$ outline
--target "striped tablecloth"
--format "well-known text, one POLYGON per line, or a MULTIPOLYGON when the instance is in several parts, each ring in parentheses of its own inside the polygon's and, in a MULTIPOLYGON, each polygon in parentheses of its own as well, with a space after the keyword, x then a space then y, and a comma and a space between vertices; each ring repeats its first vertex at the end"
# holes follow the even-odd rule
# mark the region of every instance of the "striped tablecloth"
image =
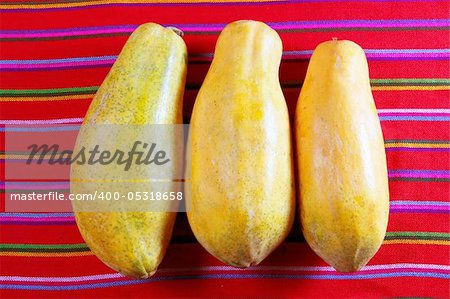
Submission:
MULTIPOLYGON (((302 238, 297 224, 287 241, 258 267, 242 270, 226 266, 212 257, 196 243, 190 231, 184 214, 179 215, 172 244, 156 276, 146 280, 128 279, 112 271, 93 256, 80 237, 72 213, 0 213, 0 280, 1 298, 106 298, 215 297, 242 296, 323 298, 330 297, 361 298, 416 297, 448 298, 450 271, 449 138, 450 103, 449 90, 450 26, 448 1, 434 0, 413 1, 407 0, 339 0, 245 1, 207 0, 200 2, 185 0, 160 1, 140 0, 5 0, 0 3, 0 55, 0 138, 2 207, 4 212, 5 166, 22 157, 4 150, 4 134, 6 124, 80 124, 93 96, 129 35, 138 25, 149 21, 177 27, 184 31, 189 53, 189 65, 185 99, 185 117, 188 122, 195 96, 209 66, 217 35, 227 22, 239 19, 253 19, 266 22, 280 33, 285 47, 280 76, 287 102, 292 115, 311 52, 318 43, 334 37, 353 40, 364 48, 368 57, 373 91, 385 138, 390 180, 391 208, 387 237, 378 253, 362 271, 349 274, 337 273, 312 253, 302 238)), ((68 190, 68 181, 33 184, 29 182, 11 183, 17 189, 68 190)))

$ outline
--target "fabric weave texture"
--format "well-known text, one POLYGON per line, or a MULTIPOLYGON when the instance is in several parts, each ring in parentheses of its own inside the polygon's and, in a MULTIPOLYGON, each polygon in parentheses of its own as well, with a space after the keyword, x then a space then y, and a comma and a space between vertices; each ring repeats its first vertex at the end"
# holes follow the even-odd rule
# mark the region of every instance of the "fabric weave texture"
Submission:
MULTIPOLYGON (((202 1, 180 0, 84 0, 5 0, 0 3, 0 209, 0 298, 117 298, 210 297, 317 298, 382 298, 407 297, 450 298, 450 190, 450 122, 450 5, 448 1, 434 0, 415 1, 407 0, 250 0, 246 1, 208 0, 202 1), (313 253, 301 236, 298 222, 287 240, 259 266, 248 269, 237 269, 224 265, 206 252, 196 241, 189 229, 185 214, 179 215, 171 244, 164 260, 155 276, 144 281, 126 278, 105 266, 89 251, 78 231, 72 213, 4 213, 5 191, 5 166, 22 157, 5 151, 5 124, 80 124, 98 87, 106 75, 129 35, 140 23, 153 22, 182 29, 189 54, 189 63, 185 97, 185 119, 187 123, 196 95, 210 64, 218 34, 226 24, 239 19, 251 19, 265 22, 280 33, 284 49, 279 78, 292 116, 310 56, 318 43, 334 38, 352 40, 363 47, 368 58, 372 89, 383 131, 388 162, 390 195, 390 214, 387 236, 380 250, 367 266, 357 273, 337 273, 313 253)), ((43 190, 69 191, 69 181, 49 181, 44 183, 18 182, 16 189, 39 188, 43 190)))

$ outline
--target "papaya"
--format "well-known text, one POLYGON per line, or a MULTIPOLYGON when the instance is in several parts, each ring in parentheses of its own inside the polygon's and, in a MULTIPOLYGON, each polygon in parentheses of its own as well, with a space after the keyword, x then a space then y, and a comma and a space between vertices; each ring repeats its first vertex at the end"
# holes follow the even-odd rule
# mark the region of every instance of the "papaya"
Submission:
POLYGON ((237 21, 227 25, 220 34, 217 41, 213 60, 196 99, 191 119, 186 161, 186 179, 192 183, 186 194, 186 201, 192 205, 187 213, 189 223, 196 238, 207 251, 226 264, 237 267, 247 267, 258 264, 274 250, 286 237, 291 227, 295 213, 293 166, 293 155, 287 106, 279 83, 278 74, 282 51, 282 43, 277 33, 265 24, 257 21, 237 21))
MULTIPOLYGON (((138 132, 146 129, 146 124, 160 124, 165 125, 182 124, 183 95, 187 66, 187 50, 183 40, 174 30, 152 23, 140 25, 130 36, 117 59, 98 90, 84 118, 83 126, 96 125, 134 126, 138 132)), ((163 258, 170 240, 175 219, 176 212, 146 210, 122 211, 84 211, 86 203, 73 201, 73 206, 77 225, 81 234, 89 248, 100 260, 113 269, 129 277, 146 278, 154 274, 163 258)), ((109 180, 117 184, 129 180, 131 172, 121 170, 105 171, 98 166, 84 167, 77 164, 71 164, 71 193, 92 193, 101 189, 103 180, 109 180), (93 176, 102 180, 92 181, 93 176)), ((94 144, 99 137, 87 130, 80 130, 75 148, 94 144)), ((119 147, 129 142, 124 134, 109 134, 109 144, 119 147)), ((134 191, 121 186, 122 196, 134 191)), ((149 192, 153 189, 150 181, 145 187, 149 192)), ((145 179, 148 174, 144 171, 141 175, 145 179)))
POLYGON ((382 244, 387 228, 389 205, 388 176, 382 132, 370 86, 368 66, 364 52, 360 46, 353 42, 344 40, 331 40, 318 45, 312 55, 296 108, 295 117, 295 129, 300 199, 300 219, 304 236, 308 244, 320 257, 337 270, 345 272, 356 271, 365 265, 374 255, 382 244))

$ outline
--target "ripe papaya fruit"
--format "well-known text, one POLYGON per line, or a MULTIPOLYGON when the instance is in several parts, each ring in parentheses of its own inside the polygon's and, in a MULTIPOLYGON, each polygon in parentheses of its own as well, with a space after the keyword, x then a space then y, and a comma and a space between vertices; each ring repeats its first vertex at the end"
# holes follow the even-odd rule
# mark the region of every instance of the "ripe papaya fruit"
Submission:
POLYGON ((253 21, 237 21, 227 25, 220 34, 216 45, 214 58, 196 99, 191 120, 188 147, 186 176, 191 182, 191 187, 186 194, 186 200, 191 203, 191 210, 187 212, 188 219, 194 234, 203 247, 218 259, 232 266, 245 267, 258 264, 276 248, 286 237, 291 227, 295 211, 293 168, 293 158, 288 111, 278 78, 278 74, 282 51, 282 44, 278 34, 264 23, 253 21))
MULTIPOLYGON (((181 37, 172 30, 153 23, 148 23, 140 26, 133 32, 96 94, 85 116, 83 125, 135 125, 138 130, 145 130, 147 124, 182 124, 183 96, 187 65, 187 48, 181 37)), ((145 278, 153 274, 162 260, 170 240, 176 215, 176 212, 154 211, 83 211, 84 202, 73 202, 77 225, 85 241, 93 253, 108 266, 128 276, 140 278, 145 278)), ((71 193, 93 193, 102 186, 85 178, 97 177, 119 183, 129 180, 130 172, 122 171, 109 173, 95 166, 89 167, 71 164, 71 180, 79 182, 71 184, 71 193)), ((96 136, 81 129, 77 139, 77 148, 87 144, 94 144, 96 136)), ((120 146, 128 143, 127 137, 122 134, 109 136, 109 144, 120 146)), ((145 191, 151 191, 152 186, 149 182, 145 191)), ((122 195, 131 190, 120 190, 122 195)))
POLYGON ((332 40, 318 45, 311 58, 296 109, 295 122, 300 198, 300 218, 304 236, 309 245, 316 253, 337 270, 346 272, 358 270, 368 262, 380 247, 386 232, 389 208, 389 198, 387 168, 382 132, 370 86, 367 60, 361 47, 353 42, 332 40))

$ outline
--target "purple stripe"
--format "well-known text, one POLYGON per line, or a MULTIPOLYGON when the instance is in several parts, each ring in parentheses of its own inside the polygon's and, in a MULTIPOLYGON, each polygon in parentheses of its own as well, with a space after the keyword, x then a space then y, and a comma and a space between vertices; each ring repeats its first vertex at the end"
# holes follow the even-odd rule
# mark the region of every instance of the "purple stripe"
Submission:
MULTIPOLYGON (((425 273, 429 273, 450 274, 450 271, 443 269, 420 269, 413 267, 404 268, 360 270, 356 272, 343 273, 334 271, 308 270, 301 271, 281 270, 265 270, 251 269, 247 270, 233 269, 229 271, 217 271, 219 276, 234 275, 238 278, 247 275, 253 275, 258 276, 270 275, 274 277, 278 275, 329 275, 345 277, 358 277, 362 275, 396 273, 406 273, 410 272, 425 273)), ((159 273, 146 281, 150 281, 173 277, 174 278, 180 277, 183 274, 187 275, 193 273, 211 273, 211 271, 206 271, 199 269, 201 270, 193 270, 179 271, 173 273, 178 275, 163 275, 159 273)), ((69 280, 64 282, 56 281, 36 282, 38 281, 26 281, 27 284, 32 285, 39 285, 44 284, 48 286, 58 286, 79 285, 81 280, 80 281, 74 280, 73 281, 69 280)), ((119 276, 117 277, 106 277, 102 279, 83 279, 82 282, 87 284, 96 282, 100 280, 104 283, 107 282, 134 281, 138 282, 147 280, 138 280, 119 276)), ((22 281, 0 280, 6 284, 14 284, 19 283, 22 281)))
POLYGON ((450 58, 450 54, 449 57, 418 57, 420 56, 414 57, 386 57, 372 58, 368 58, 368 61, 436 61, 447 60, 450 58))
POLYGON ((32 290, 34 288, 43 286, 48 290, 63 290, 86 289, 124 285, 146 283, 169 280, 192 279, 223 279, 266 278, 273 279, 277 278, 290 279, 353 279, 373 278, 397 276, 402 274, 405 275, 447 278, 450 273, 444 270, 436 270, 432 269, 425 271, 419 270, 412 268, 408 271, 401 269, 396 270, 382 271, 377 270, 368 272, 362 270, 352 273, 344 273, 324 271, 285 271, 267 272, 239 270, 214 273, 207 271, 190 271, 184 272, 188 275, 156 275, 151 278, 144 280, 133 279, 120 277, 114 278, 113 277, 99 280, 97 279, 88 279, 80 281, 54 282, 2 281, 2 288, 7 288, 16 289, 22 286, 26 289, 32 290))
POLYGON ((42 284, 37 285, 27 284, 0 284, 0 289, 27 290, 64 291, 105 288, 116 286, 121 286, 137 284, 141 284, 161 281, 184 280, 190 280, 197 279, 201 280, 212 279, 220 280, 227 279, 293 279, 297 280, 308 279, 326 280, 341 279, 343 280, 348 279, 362 280, 363 279, 389 278, 402 277, 418 277, 448 279, 450 278, 450 274, 445 273, 419 272, 414 271, 410 272, 397 272, 376 274, 345 275, 327 274, 321 275, 317 275, 273 274, 246 273, 238 274, 227 274, 223 273, 215 274, 194 275, 180 276, 158 276, 143 280, 130 280, 84 284, 54 286, 42 284))
POLYGON ((450 172, 446 170, 389 170, 388 173, 390 178, 400 178, 404 177, 411 178, 450 178, 450 172))
POLYGON ((112 59, 104 59, 106 60, 91 61, 71 62, 55 63, 51 63, 29 64, 2 64, 0 68, 3 69, 8 69, 12 68, 21 69, 39 69, 51 67, 52 68, 65 68, 75 66, 97 66, 98 64, 102 64, 111 65, 116 61, 112 59))
MULTIPOLYGON (((113 63, 114 62, 108 63, 101 63, 101 60, 100 63, 89 65, 74 65, 70 66, 54 67, 47 67, 39 68, 33 67, 36 65, 31 63, 30 67, 20 68, 11 68, 7 70, 9 71, 35 71, 37 70, 42 71, 63 70, 71 69, 75 68, 80 69, 90 68, 103 67, 111 67, 113 63)), ((0 66, 0 71, 3 67, 4 66, 0 66)), ((48 65, 53 65, 51 64, 50 64, 48 65)))
POLYGON ((423 54, 419 54, 416 56, 405 56, 399 55, 395 57, 394 56, 388 57, 368 57, 367 59, 370 61, 410 61, 417 60, 421 61, 442 60, 446 60, 450 58, 450 54, 445 54, 448 56, 420 56, 423 54))
POLYGON ((366 53, 366 56, 371 58, 382 57, 388 58, 405 57, 428 57, 432 58, 439 57, 446 58, 450 56, 450 50, 449 52, 427 53, 413 53, 401 52, 400 48, 398 53, 385 53, 379 52, 381 53, 372 52, 366 53))
POLYGON ((396 205, 390 207, 390 211, 393 212, 400 212, 419 213, 450 213, 450 206, 443 206, 415 205, 396 205))
POLYGON ((74 28, 71 30, 64 29, 44 30, 42 32, 38 32, 42 30, 37 30, 34 32, 29 31, 25 32, 22 30, 17 30, 16 29, 17 33, 11 31, 5 32, 0 32, 0 38, 18 38, 41 37, 62 37, 66 36, 89 35, 103 34, 122 33, 131 33, 138 26, 133 26, 124 26, 124 28, 97 29, 90 29, 74 28))
MULTIPOLYGON (((8 217, 6 218, 0 218, 0 224, 11 225, 72 225, 76 224, 75 217, 57 218, 58 217, 52 218, 34 218, 12 217, 8 217)), ((443 207, 435 206, 428 207, 424 206, 390 206, 390 212, 395 213, 450 213, 450 207, 442 206, 443 207)))
MULTIPOLYGON (((267 5, 280 5, 291 4, 314 3, 343 2, 348 2, 348 0, 288 0, 290 1, 254 2, 235 2, 209 3, 205 2, 199 3, 177 3, 173 2, 157 3, 122 3, 100 4, 73 7, 55 8, 41 8, 37 9, 25 8, 3 9, 0 8, 0 12, 5 13, 26 12, 47 11, 70 10, 79 10, 92 8, 113 7, 128 7, 163 6, 244 6, 267 5)), ((414 2, 445 2, 449 0, 352 0, 355 2, 376 2, 380 3, 391 2, 409 3, 414 2)))
POLYGON ((434 152, 449 152, 450 150, 450 148, 422 148, 404 147, 388 147, 390 148, 385 148, 386 151, 410 151, 427 152, 429 151, 434 152))
MULTIPOLYGON (((427 61, 432 60, 446 60, 450 58, 450 53, 366 53, 366 56, 369 61, 399 61, 404 60, 408 61, 415 60, 427 61)), ((297 55, 283 54, 283 60, 298 60, 296 59, 305 60, 309 60, 311 56, 310 54, 295 54, 297 55)), ((200 61, 211 61, 212 57, 211 58, 195 59, 200 61)))
POLYGON ((71 225, 76 224, 75 220, 57 221, 48 221, 44 222, 36 220, 34 221, 22 221, 4 220, 0 219, 0 224, 5 225, 31 225, 35 226, 38 225, 40 226, 45 225, 71 225))
POLYGON ((431 116, 429 117, 436 116, 450 116, 450 113, 419 113, 397 112, 395 113, 378 113, 379 116, 431 116))
MULTIPOLYGON (((377 20, 371 21, 360 21, 356 20, 343 23, 339 22, 332 26, 330 25, 334 23, 323 23, 301 24, 294 22, 288 22, 281 24, 268 24, 274 29, 282 30, 301 29, 312 29, 321 28, 319 29, 329 28, 333 29, 338 26, 338 28, 352 28, 356 27, 375 28, 393 27, 397 28, 420 27, 429 27, 433 26, 438 27, 439 22, 435 22, 437 23, 427 21, 425 22, 417 22, 405 21, 397 22, 394 20, 390 22, 377 22, 377 20)), ((446 22, 439 26, 449 26, 448 21, 446 22)), ((188 27, 188 31, 199 31, 192 28, 188 27)), ((209 30, 214 31, 214 27, 210 27, 209 30)))

